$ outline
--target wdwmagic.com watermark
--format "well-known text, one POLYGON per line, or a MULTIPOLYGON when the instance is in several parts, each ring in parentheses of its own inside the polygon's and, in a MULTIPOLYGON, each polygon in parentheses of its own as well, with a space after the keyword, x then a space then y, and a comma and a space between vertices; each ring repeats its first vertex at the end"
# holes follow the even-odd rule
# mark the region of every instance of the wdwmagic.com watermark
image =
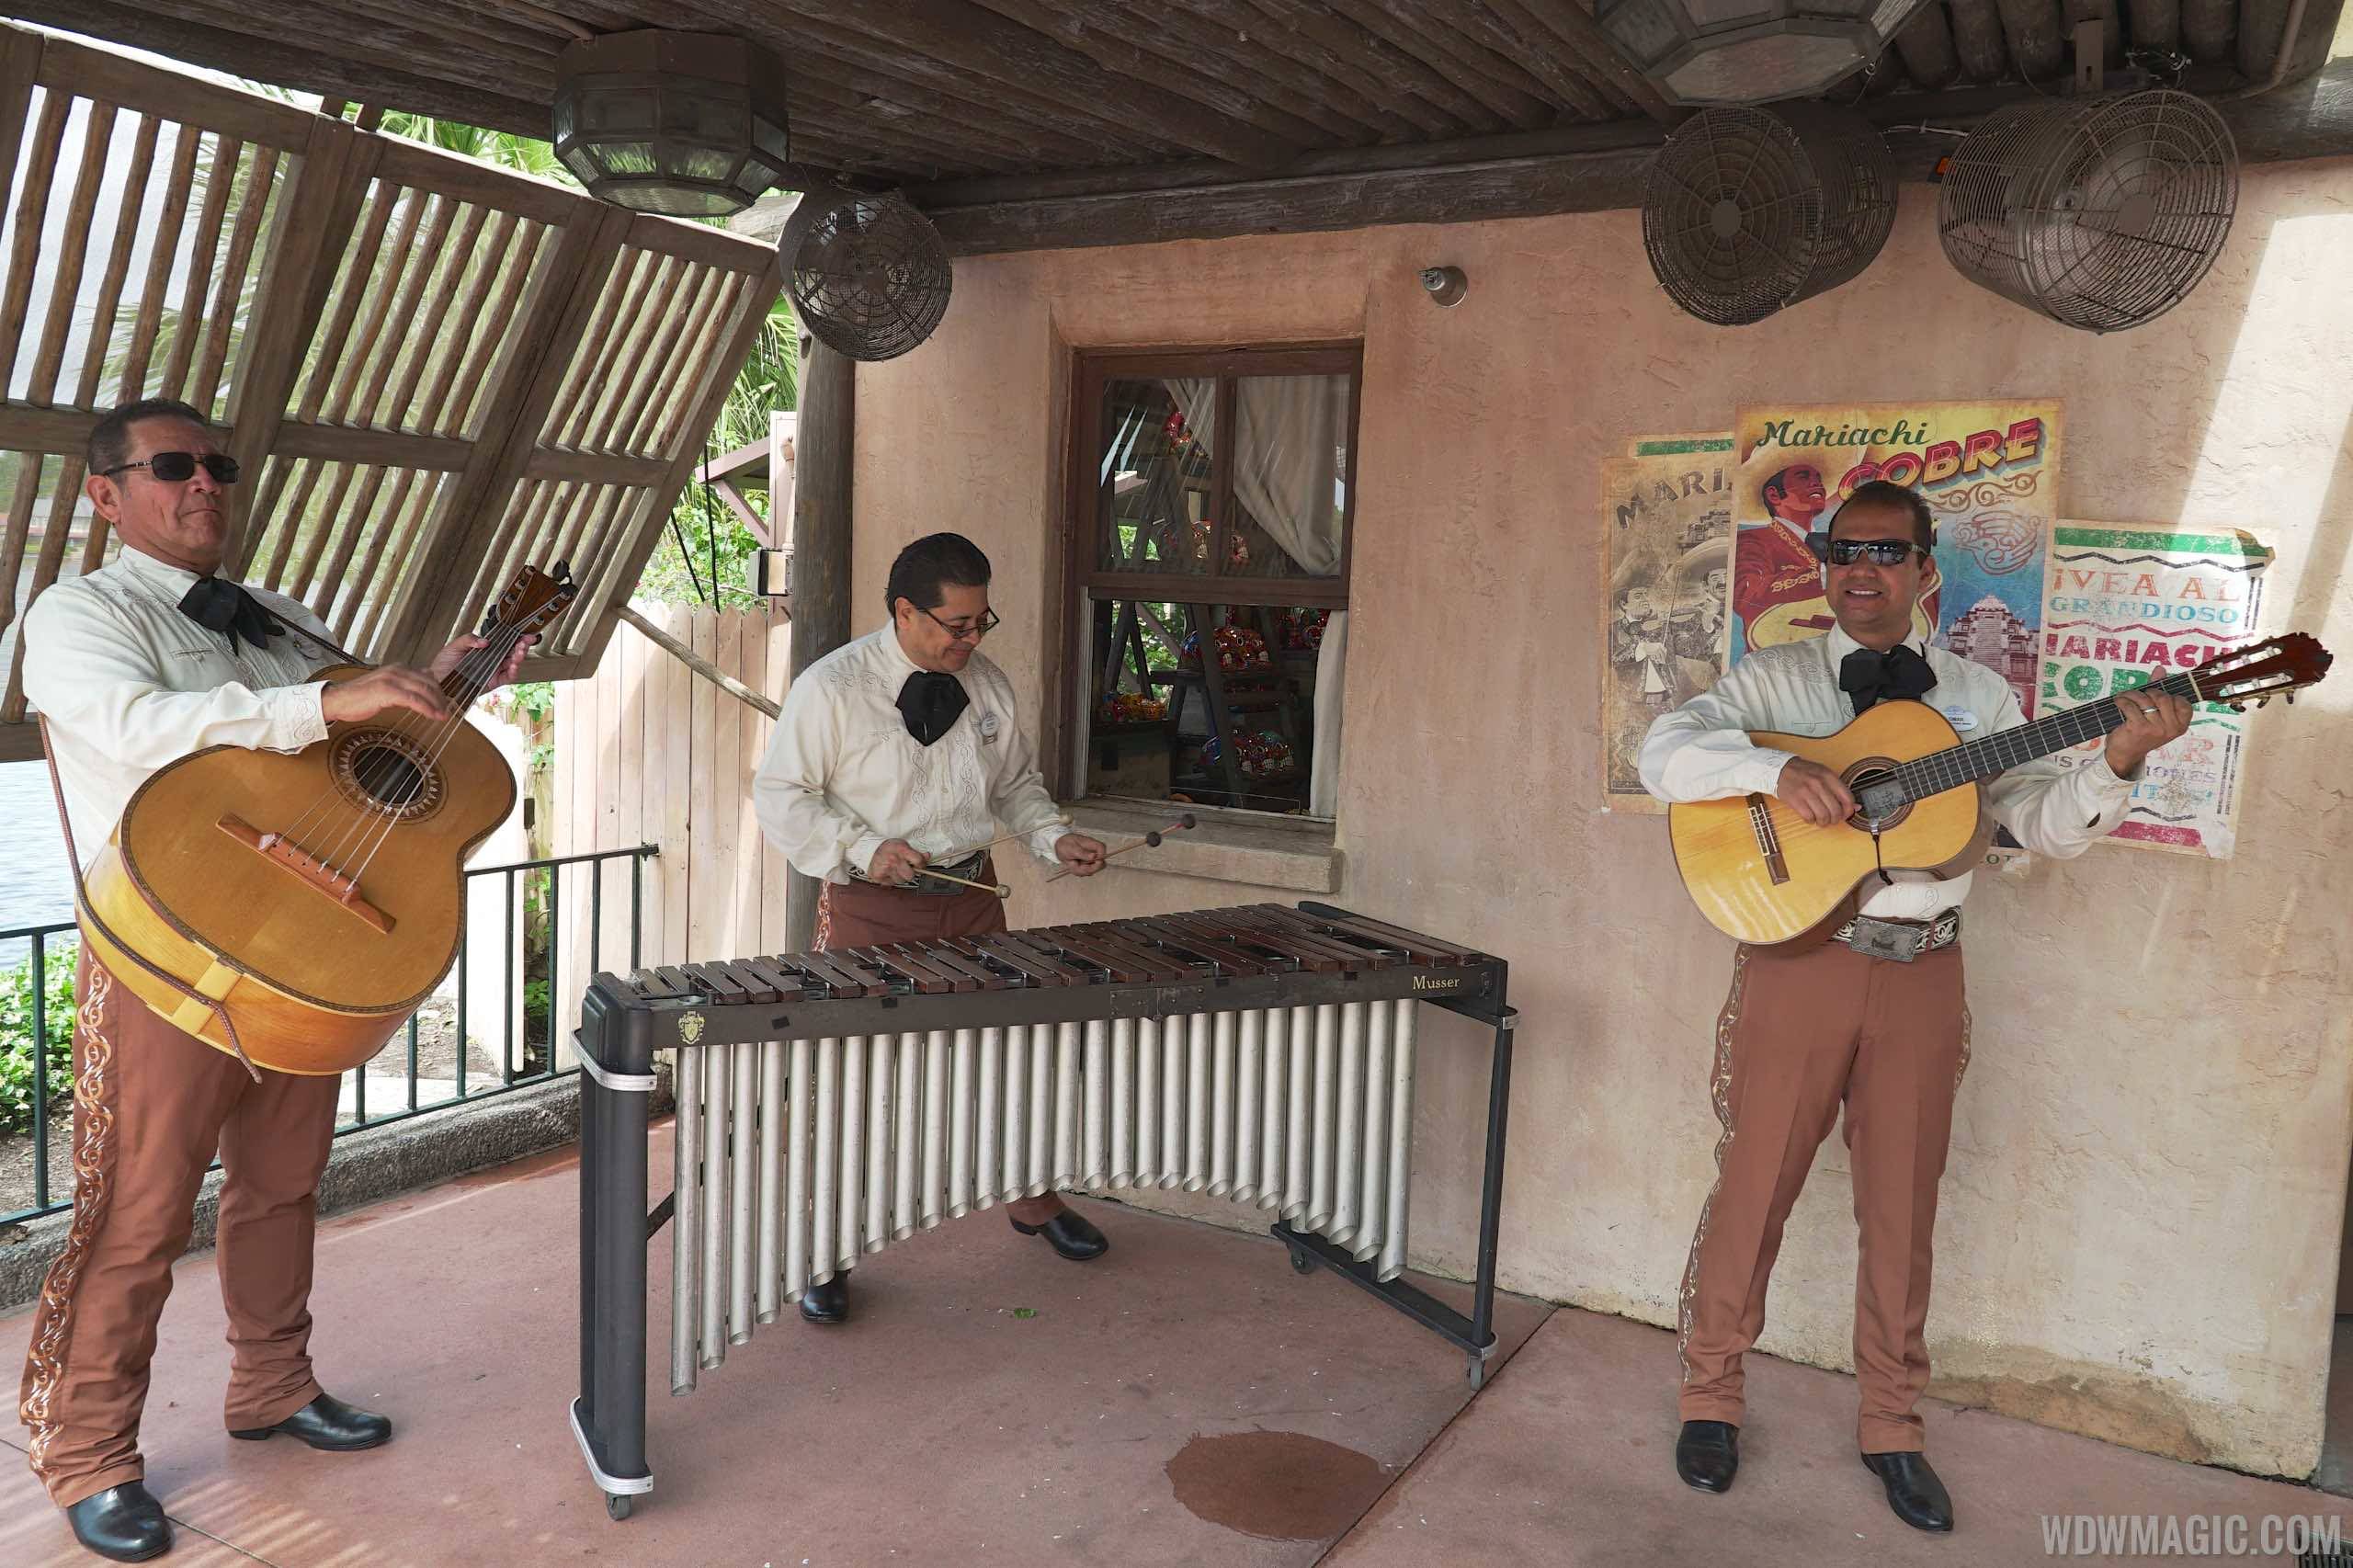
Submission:
POLYGON ((2330 1557, 2345 1551, 2343 1516, 2143 1515, 2043 1515, 2040 1520, 2046 1555, 2082 1558, 2172 1556, 2186 1558, 2330 1557))

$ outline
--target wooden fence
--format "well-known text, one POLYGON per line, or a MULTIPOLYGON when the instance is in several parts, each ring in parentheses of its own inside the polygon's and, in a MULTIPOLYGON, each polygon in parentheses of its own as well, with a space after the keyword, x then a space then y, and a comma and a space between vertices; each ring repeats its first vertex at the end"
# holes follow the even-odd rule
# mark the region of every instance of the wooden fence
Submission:
MULTIPOLYGON (((645 866, 641 962, 654 964, 785 951, 786 861, 764 842, 753 812, 752 781, 767 746, 773 721, 724 692, 624 622, 617 628, 593 676, 557 687, 551 845, 557 856, 652 843, 661 853, 645 866)), ((694 607, 645 605, 646 617, 744 684, 780 700, 788 667, 790 623, 782 608, 727 611, 694 607)), ((565 1057, 591 964, 591 892, 587 876, 567 873, 555 914, 562 960, 551 983, 565 1057)), ((605 870, 602 908, 595 912, 594 967, 620 972, 630 964, 630 873, 618 862, 605 870)))

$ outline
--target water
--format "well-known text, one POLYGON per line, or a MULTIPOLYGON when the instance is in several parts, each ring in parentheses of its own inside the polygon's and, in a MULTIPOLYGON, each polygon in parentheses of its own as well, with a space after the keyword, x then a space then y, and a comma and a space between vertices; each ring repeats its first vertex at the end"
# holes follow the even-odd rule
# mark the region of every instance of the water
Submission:
MULTIPOLYGON (((73 919, 73 885, 46 764, 38 760, 0 765, 0 931, 73 919)), ((18 937, 0 943, 0 971, 23 963, 29 953, 29 942, 18 937)))

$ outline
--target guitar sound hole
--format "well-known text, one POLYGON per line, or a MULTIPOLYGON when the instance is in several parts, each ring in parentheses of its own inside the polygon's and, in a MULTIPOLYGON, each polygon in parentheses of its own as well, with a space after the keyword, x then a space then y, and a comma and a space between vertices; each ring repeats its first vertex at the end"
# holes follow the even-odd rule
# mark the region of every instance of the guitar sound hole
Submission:
POLYGON ((381 744, 364 747, 353 757, 353 774, 361 787, 377 803, 394 809, 408 806, 425 792, 427 777, 418 766, 398 749, 381 744))
POLYGON ((1848 780, 1848 785, 1858 802, 1857 821, 1860 825, 1886 827, 1902 816, 1908 803, 1903 785, 1891 770, 1881 767, 1867 767, 1855 772, 1848 780))
POLYGON ((433 753, 413 737, 382 731, 365 731, 344 735, 335 745, 329 766, 336 787, 350 803, 365 811, 405 823, 433 815, 444 802, 445 785, 433 753))

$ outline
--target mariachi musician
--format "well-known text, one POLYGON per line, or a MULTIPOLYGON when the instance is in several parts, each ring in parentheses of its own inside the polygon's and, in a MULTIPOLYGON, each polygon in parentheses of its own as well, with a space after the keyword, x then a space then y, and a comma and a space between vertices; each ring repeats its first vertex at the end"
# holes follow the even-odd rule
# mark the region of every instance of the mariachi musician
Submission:
MULTIPOLYGON (((139 1562, 169 1551, 173 1531, 147 1488, 137 1437, 161 1311, 193 1225, 194 1199, 216 1150, 223 1168, 215 1244, 233 1360, 224 1414, 232 1437, 259 1440, 281 1433, 325 1451, 369 1449, 389 1439, 392 1422, 324 1393, 307 1353, 316 1196, 335 1126, 338 1077, 254 1069, 174 1026, 125 991, 83 948, 74 1043, 75 1195, 67 1242, 41 1286, 20 1395, 31 1467, 85 1548, 112 1561, 139 1562)), ((387 665, 332 685, 310 678, 313 669, 354 662, 336 649, 326 628, 294 601, 219 578, 238 466, 204 415, 184 403, 159 399, 129 403, 106 415, 88 436, 86 496, 122 545, 114 562, 53 585, 30 607, 25 623, 24 689, 43 721, 73 846, 86 858, 103 850, 134 792, 150 775, 197 750, 225 744, 293 753, 326 737, 326 724, 404 709, 438 720, 450 716, 438 680, 485 641, 461 635, 422 670, 387 665)), ((511 681, 532 639, 524 638, 496 677, 511 681)))
MULTIPOLYGON (((907 545, 892 566, 885 593, 889 624, 820 658, 791 683, 754 786, 756 814, 767 838, 801 872, 822 882, 814 942, 818 951, 999 932, 1008 927, 987 848, 1000 820, 1026 839, 1034 854, 1083 878, 1103 869, 1105 846, 1070 828, 1048 793, 1017 720, 1012 682, 976 648, 998 619, 989 608, 990 562, 962 535, 938 532, 907 545)), ((1050 1192, 1006 1205, 1015 1231, 1043 1235, 1061 1256, 1081 1262, 1101 1256, 1109 1244, 1097 1227, 1050 1192)), ((799 1310, 810 1323, 838 1324, 847 1319, 847 1269, 803 1291, 799 1310)))
MULTIPOLYGON (((1950 1530, 1953 1505, 1925 1454, 1925 1425, 1915 1408, 1930 1377, 1925 1339, 1938 1187, 1970 1041, 1959 936, 1970 877, 1893 871, 1863 899, 1856 920, 1812 949, 1741 948, 1717 1031, 1711 1095, 1721 1124, 1716 1182, 1702 1208, 1679 1292, 1679 1476, 1693 1488, 1721 1494, 1733 1483, 1745 1404, 1742 1358, 1762 1330, 1768 1280, 1788 1218, 1820 1143, 1843 1108, 1859 1236, 1855 1335, 1859 1451, 1900 1519, 1923 1530, 1950 1530)), ((1752 651, 1711 689, 1654 722, 1641 751, 1642 779, 1654 796, 1677 803, 1768 794, 1806 822, 1826 827, 1853 816, 1858 802, 1839 775, 1811 760, 1755 744, 1750 733, 1831 735, 1881 699, 1927 699, 1971 740, 2025 723, 2017 697, 1998 673, 1925 642, 1915 608, 1936 583, 1930 509, 1914 490, 1875 480, 1859 486, 1824 533, 1808 536, 1836 626, 1825 636, 1752 651)), ((2117 699, 2123 719, 2098 755, 2073 769, 2050 757, 2006 769, 1985 787, 1989 809, 2030 851, 2073 858, 2120 824, 2143 757, 2187 730, 2189 705, 2158 690, 2134 690, 2117 699)))

